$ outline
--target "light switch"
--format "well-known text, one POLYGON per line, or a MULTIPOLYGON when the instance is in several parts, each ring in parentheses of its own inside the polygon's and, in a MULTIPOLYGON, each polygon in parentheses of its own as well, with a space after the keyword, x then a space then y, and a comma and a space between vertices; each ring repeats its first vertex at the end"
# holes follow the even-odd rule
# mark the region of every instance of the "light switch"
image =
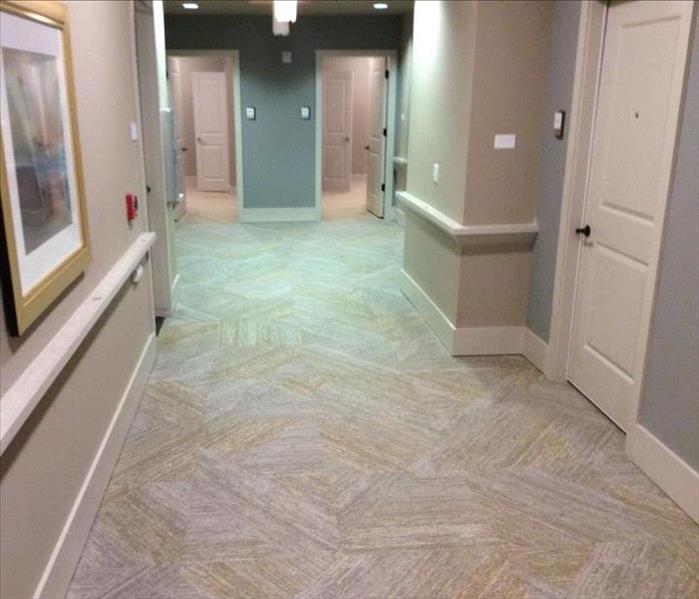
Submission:
POLYGON ((301 119, 304 120, 310 120, 311 116, 311 112, 310 107, 306 106, 301 106, 301 119))
POLYGON ((256 120, 256 111, 255 107, 251 106, 247 106, 246 109, 246 119, 249 120, 256 120))
POLYGON ((562 139, 564 135, 565 117, 565 111, 560 110, 555 112, 553 129, 554 131, 554 136, 558 139, 562 139))
POLYGON ((440 170, 440 165, 437 163, 433 163, 432 168, 432 179, 434 184, 438 184, 439 182, 440 170))
POLYGON ((282 51, 281 55, 282 63, 287 64, 291 64, 292 62, 292 52, 290 51, 282 51))
POLYGON ((496 134, 494 138, 494 149, 514 149, 516 146, 516 134, 496 134))
POLYGON ((131 122, 129 128, 129 132, 131 141, 137 141, 138 139, 138 126, 136 122, 131 122))

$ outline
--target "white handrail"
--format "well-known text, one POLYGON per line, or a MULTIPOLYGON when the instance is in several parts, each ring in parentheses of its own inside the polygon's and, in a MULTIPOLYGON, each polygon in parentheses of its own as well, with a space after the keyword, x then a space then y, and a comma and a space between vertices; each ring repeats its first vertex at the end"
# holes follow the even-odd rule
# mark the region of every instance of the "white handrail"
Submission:
POLYGON ((44 347, 31 363, 0 399, 0 454, 2 454, 88 334, 127 280, 138 267, 155 240, 155 233, 149 232, 140 235, 55 335, 44 347))

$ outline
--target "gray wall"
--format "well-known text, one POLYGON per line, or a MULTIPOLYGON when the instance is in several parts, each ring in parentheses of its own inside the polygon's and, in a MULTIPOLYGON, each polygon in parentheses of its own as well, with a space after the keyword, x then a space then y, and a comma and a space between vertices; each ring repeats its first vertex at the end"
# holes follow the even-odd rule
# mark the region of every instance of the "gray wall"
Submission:
POLYGON ((552 134, 553 117, 556 110, 566 110, 566 124, 569 124, 575 65, 580 6, 578 2, 560 0, 555 2, 548 77, 548 87, 545 104, 540 175, 540 194, 537 217, 540 229, 533 252, 527 323, 528 327, 543 340, 548 341, 552 306, 558 234, 568 135, 567 129, 563 140, 556 139, 552 134))
POLYGON ((695 26, 684 112, 682 119, 673 186, 667 210, 654 315, 650 334, 645 388, 641 403, 640 423, 699 472, 699 169, 699 13, 695 12, 695 26))
POLYGON ((314 203, 315 179, 315 49, 397 49, 400 44, 400 18, 390 16, 326 17, 301 17, 292 27, 289 37, 273 37, 271 17, 245 17, 171 16, 166 18, 166 43, 169 48, 184 49, 236 49, 240 50, 241 92, 243 106, 251 105, 257 108, 257 121, 243 120, 242 130, 245 208, 313 207, 314 203), (301 121, 299 114, 301 105, 311 106, 312 121, 301 121), (293 51, 293 63, 289 65, 281 63, 281 50, 293 51))

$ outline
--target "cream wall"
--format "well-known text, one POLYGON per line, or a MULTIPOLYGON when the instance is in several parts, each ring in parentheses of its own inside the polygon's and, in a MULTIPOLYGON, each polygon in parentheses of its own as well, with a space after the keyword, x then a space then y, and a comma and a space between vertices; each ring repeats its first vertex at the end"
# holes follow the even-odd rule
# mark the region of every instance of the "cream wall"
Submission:
POLYGON ((477 2, 478 21, 475 66, 472 82, 472 113, 468 144, 466 191, 463 222, 469 224, 519 223, 532 221, 535 216, 539 190, 538 183, 541 141, 541 132, 553 4, 545 1, 501 0, 497 2, 477 2), (492 144, 496 133, 514 133, 517 137, 515 150, 495 150, 492 144))
POLYGON ((420 1, 415 3, 414 18, 412 74, 408 154, 410 159, 407 180, 407 191, 427 202, 454 220, 461 220, 464 209, 466 167, 471 109, 471 83, 475 55, 477 2, 420 1), (440 183, 436 186, 432 180, 432 163, 440 163, 440 183))
POLYGON ((332 56, 323 58, 323 74, 329 71, 346 70, 352 72, 352 149, 351 170, 353 174, 365 174, 367 170, 367 159, 365 147, 368 143, 369 91, 371 58, 363 56, 332 56))
MULTIPOLYGON (((150 284, 150 268, 146 265, 146 273, 139 285, 127 284, 0 459, 0 595, 9 599, 31 597, 53 550, 86 475, 141 354, 153 333, 153 302, 150 284)), ((21 339, 7 336, 4 312, 0 308, 0 393, 6 391, 132 243, 146 229, 145 209, 131 226, 124 215, 124 193, 135 192, 145 199, 141 145, 129 139, 129 123, 139 119, 134 66, 132 4, 124 2, 69 2, 77 105, 92 256, 87 272, 21 339)))
MULTIPOLYGON (((519 353, 526 316, 531 247, 514 238, 493 244, 485 237, 461 245, 447 232, 468 226, 532 223, 536 213, 543 99, 552 16, 552 2, 523 1, 511 2, 481 2, 417 1, 414 12, 408 138, 407 193, 437 211, 440 220, 452 223, 443 229, 423 221, 419 208, 406 221, 405 272, 430 300, 417 307, 424 313, 431 303, 450 321, 441 330, 454 329, 454 344, 442 338, 450 352, 459 346, 479 354, 479 340, 495 340, 483 344, 484 353, 519 353), (496 133, 517 134, 516 150, 493 150, 493 138, 496 133), (432 181, 433 163, 439 163, 439 182, 432 181)), ((416 290, 404 288, 406 295, 416 297, 416 290)))

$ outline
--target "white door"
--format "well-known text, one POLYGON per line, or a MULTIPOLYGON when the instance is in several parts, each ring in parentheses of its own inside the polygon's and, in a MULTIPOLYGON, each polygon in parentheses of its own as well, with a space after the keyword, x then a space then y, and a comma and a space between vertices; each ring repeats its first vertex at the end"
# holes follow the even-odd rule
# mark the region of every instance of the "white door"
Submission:
POLYGON ((197 188, 201 191, 230 191, 230 172, 227 97, 226 90, 226 77, 224 72, 193 72, 192 78, 197 177, 197 188))
POLYGON ((634 418, 636 388, 642 373, 663 218, 675 140, 691 13, 691 2, 611 2, 609 9, 585 213, 591 234, 579 233, 583 247, 577 283, 569 380, 625 431, 634 418))
POLYGON ((178 217, 186 212, 184 152, 188 149, 184 146, 183 129, 183 108, 181 78, 178 59, 174 57, 168 57, 168 74, 170 101, 170 107, 174 117, 174 130, 176 149, 178 192, 180 196, 180 202, 175 210, 178 217))
POLYGON ((350 190, 351 184, 351 153, 352 143, 351 139, 352 123, 352 73, 348 71, 328 71, 323 73, 323 189, 328 191, 345 192, 350 190))
POLYGON ((385 58, 372 58, 371 63, 369 101, 369 130, 367 164, 367 208, 378 217, 384 217, 384 184, 386 133, 386 63, 385 58))

